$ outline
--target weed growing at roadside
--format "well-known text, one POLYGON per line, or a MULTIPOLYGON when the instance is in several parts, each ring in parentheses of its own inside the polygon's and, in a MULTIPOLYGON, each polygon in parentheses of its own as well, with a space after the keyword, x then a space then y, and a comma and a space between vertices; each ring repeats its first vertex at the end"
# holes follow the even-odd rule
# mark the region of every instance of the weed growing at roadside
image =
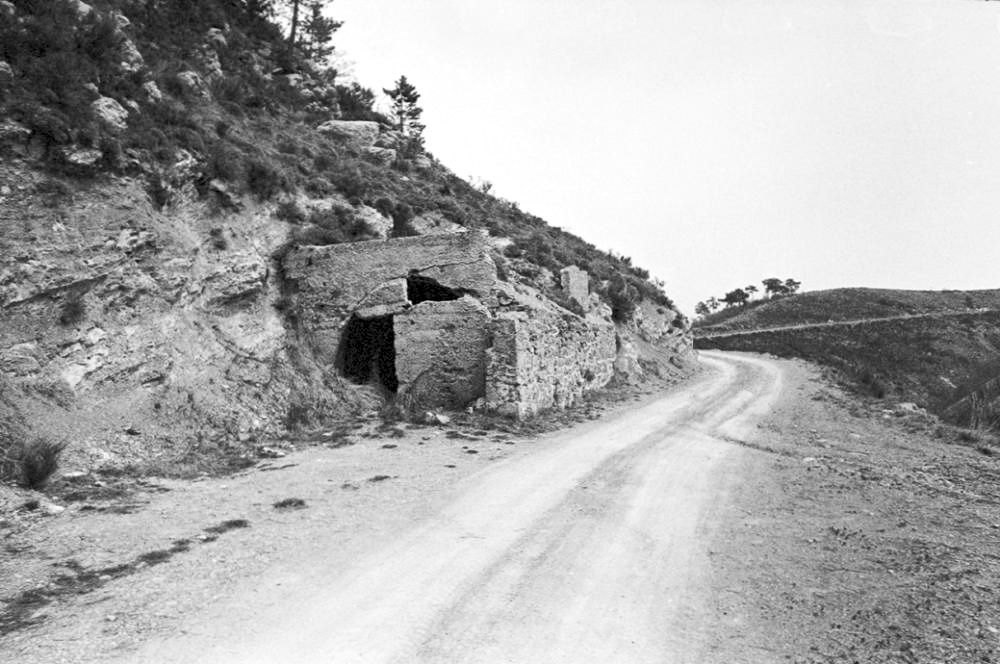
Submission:
POLYGON ((301 509, 306 507, 306 501, 299 498, 288 498, 278 501, 273 504, 273 508, 279 510, 284 510, 301 509))
POLYGON ((6 450, 0 450, 0 480, 16 483, 26 488, 37 490, 43 488, 59 467, 59 457, 67 445, 67 442, 56 442, 43 438, 35 438, 28 441, 14 441, 6 450))

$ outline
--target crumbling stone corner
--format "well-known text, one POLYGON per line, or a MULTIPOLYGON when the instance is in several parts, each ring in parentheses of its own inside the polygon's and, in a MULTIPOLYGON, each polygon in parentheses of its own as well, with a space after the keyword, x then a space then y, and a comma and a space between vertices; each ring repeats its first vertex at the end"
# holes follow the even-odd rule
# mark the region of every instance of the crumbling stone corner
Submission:
POLYGON ((616 351, 614 326, 609 322, 588 320, 546 309, 534 309, 527 311, 500 312, 493 323, 493 343, 487 357, 486 407, 496 412, 521 419, 552 407, 566 408, 581 398, 584 392, 602 387, 612 379, 616 351))

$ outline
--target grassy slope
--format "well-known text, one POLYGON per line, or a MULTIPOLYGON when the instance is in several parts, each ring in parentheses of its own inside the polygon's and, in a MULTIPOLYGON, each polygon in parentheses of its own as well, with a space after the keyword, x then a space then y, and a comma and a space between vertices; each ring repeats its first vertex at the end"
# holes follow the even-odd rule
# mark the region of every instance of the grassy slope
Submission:
POLYGON ((1000 312, 987 312, 945 317, 933 317, 844 326, 768 332, 711 339, 696 339, 696 348, 765 352, 784 357, 797 357, 813 361, 839 371, 851 383, 879 397, 888 396, 917 403, 938 414, 948 414, 957 424, 970 424, 970 413, 961 409, 949 411, 949 407, 984 385, 990 378, 1000 375, 1000 312))
POLYGON ((747 307, 722 310, 698 322, 696 328, 707 331, 737 330, 834 321, 841 321, 982 308, 1000 308, 1000 290, 958 291, 917 291, 859 288, 845 288, 803 293, 774 300, 756 302, 747 307))

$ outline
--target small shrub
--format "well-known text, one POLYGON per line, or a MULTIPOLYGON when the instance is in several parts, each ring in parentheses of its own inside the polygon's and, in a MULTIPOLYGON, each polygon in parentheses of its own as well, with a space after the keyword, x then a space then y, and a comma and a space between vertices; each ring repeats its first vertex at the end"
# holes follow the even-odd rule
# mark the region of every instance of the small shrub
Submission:
POLYGON ((887 393, 887 387, 875 373, 868 366, 854 371, 854 376, 856 381, 866 388, 869 394, 878 399, 884 399, 887 393))
POLYGON ((306 501, 300 498, 288 498, 278 501, 273 504, 273 508, 279 510, 284 510, 301 509, 306 507, 306 501))
POLYGON ((283 138, 278 142, 277 147, 278 151, 284 154, 293 155, 298 155, 300 152, 300 147, 298 143, 292 139, 288 138, 283 138))
POLYGON ((606 295, 612 309, 612 319, 618 323, 624 323, 632 319, 641 296, 638 290, 623 278, 617 275, 609 283, 606 295))
POLYGON ((217 535, 222 534, 231 530, 246 528, 250 527, 250 522, 245 519, 233 519, 224 521, 217 525, 209 527, 204 529, 204 532, 217 535))
POLYGON ((331 170, 336 166, 339 156, 336 152, 329 148, 328 151, 320 154, 314 158, 314 166, 316 170, 321 172, 331 170))
POLYGON ((246 165, 246 183, 252 193, 261 201, 266 201, 271 199, 279 193, 290 189, 291 185, 288 177, 277 168, 260 158, 251 158, 246 165))
POLYGON ((974 431, 966 429, 963 429, 958 432, 957 436, 960 441, 968 443, 977 443, 980 441, 980 437, 978 433, 974 431))
POLYGON ((366 221, 357 217, 352 208, 337 206, 328 210, 315 210, 309 217, 310 227, 297 231, 293 237, 294 244, 303 245, 314 245, 321 246, 372 239, 378 235, 366 221))
POLYGON ((191 152, 203 155, 206 151, 206 145, 203 136, 197 131, 188 127, 177 127, 170 132, 178 145, 191 152))
POLYGON ((59 321, 62 325, 67 326, 79 323, 84 317, 86 313, 86 306, 82 293, 76 292, 67 295, 60 310, 59 321))
POLYGON ((352 169, 339 172, 331 176, 331 181, 344 196, 350 198, 355 197, 360 198, 364 198, 368 188, 368 183, 357 169, 352 169))
POLYGON ((220 251, 224 251, 228 249, 228 242, 224 235, 223 229, 217 227, 211 229, 209 233, 213 248, 220 251))
POLYGON ((391 216, 393 221, 392 236, 396 238, 409 237, 418 235, 411 222, 414 217, 414 213, 411 207, 405 203, 399 203, 394 209, 391 216))
POLYGON ((288 200, 280 202, 275 211, 276 218, 294 224, 300 224, 306 221, 306 215, 296 200, 288 200))
POLYGON ((163 176, 157 174, 148 176, 146 189, 147 194, 156 209, 161 210, 172 202, 173 196, 172 190, 163 176))
POLYGON ((218 179, 229 182, 243 182, 246 178, 246 171, 245 156, 236 148, 227 142, 218 142, 209 152, 208 159, 205 169, 205 175, 207 179, 218 179))
POLYGON ((304 186, 305 191, 312 196, 317 197, 327 197, 336 193, 336 189, 332 183, 327 179, 322 177, 313 177, 308 180, 304 186))
POLYGON ((66 201, 72 198, 73 194, 73 188, 68 184, 60 179, 50 178, 37 183, 34 187, 35 193, 49 197, 53 204, 66 201))
POLYGON ((15 479, 21 486, 37 490, 43 488, 59 467, 59 458, 66 446, 67 442, 56 442, 43 438, 34 438, 28 442, 7 450, 0 469, 5 471, 3 479, 15 479))
POLYGON ((383 197, 378 197, 371 206, 383 215, 383 216, 391 218, 395 209, 395 204, 389 198, 383 197))

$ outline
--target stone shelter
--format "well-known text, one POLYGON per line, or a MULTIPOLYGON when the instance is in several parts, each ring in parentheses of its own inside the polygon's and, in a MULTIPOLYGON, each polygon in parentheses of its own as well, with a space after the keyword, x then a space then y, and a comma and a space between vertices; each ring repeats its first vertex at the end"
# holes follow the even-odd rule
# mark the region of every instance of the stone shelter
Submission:
POLYGON ((486 232, 470 231, 457 233, 296 248, 283 259, 285 280, 298 306, 301 328, 314 354, 357 383, 375 383, 388 392, 408 395, 418 407, 459 409, 472 405, 521 418, 551 407, 567 407, 587 391, 604 386, 612 377, 616 351, 616 329, 605 311, 591 306, 586 273, 576 268, 564 270, 561 276, 567 298, 580 302, 584 316, 565 309, 528 286, 499 279, 486 232))

